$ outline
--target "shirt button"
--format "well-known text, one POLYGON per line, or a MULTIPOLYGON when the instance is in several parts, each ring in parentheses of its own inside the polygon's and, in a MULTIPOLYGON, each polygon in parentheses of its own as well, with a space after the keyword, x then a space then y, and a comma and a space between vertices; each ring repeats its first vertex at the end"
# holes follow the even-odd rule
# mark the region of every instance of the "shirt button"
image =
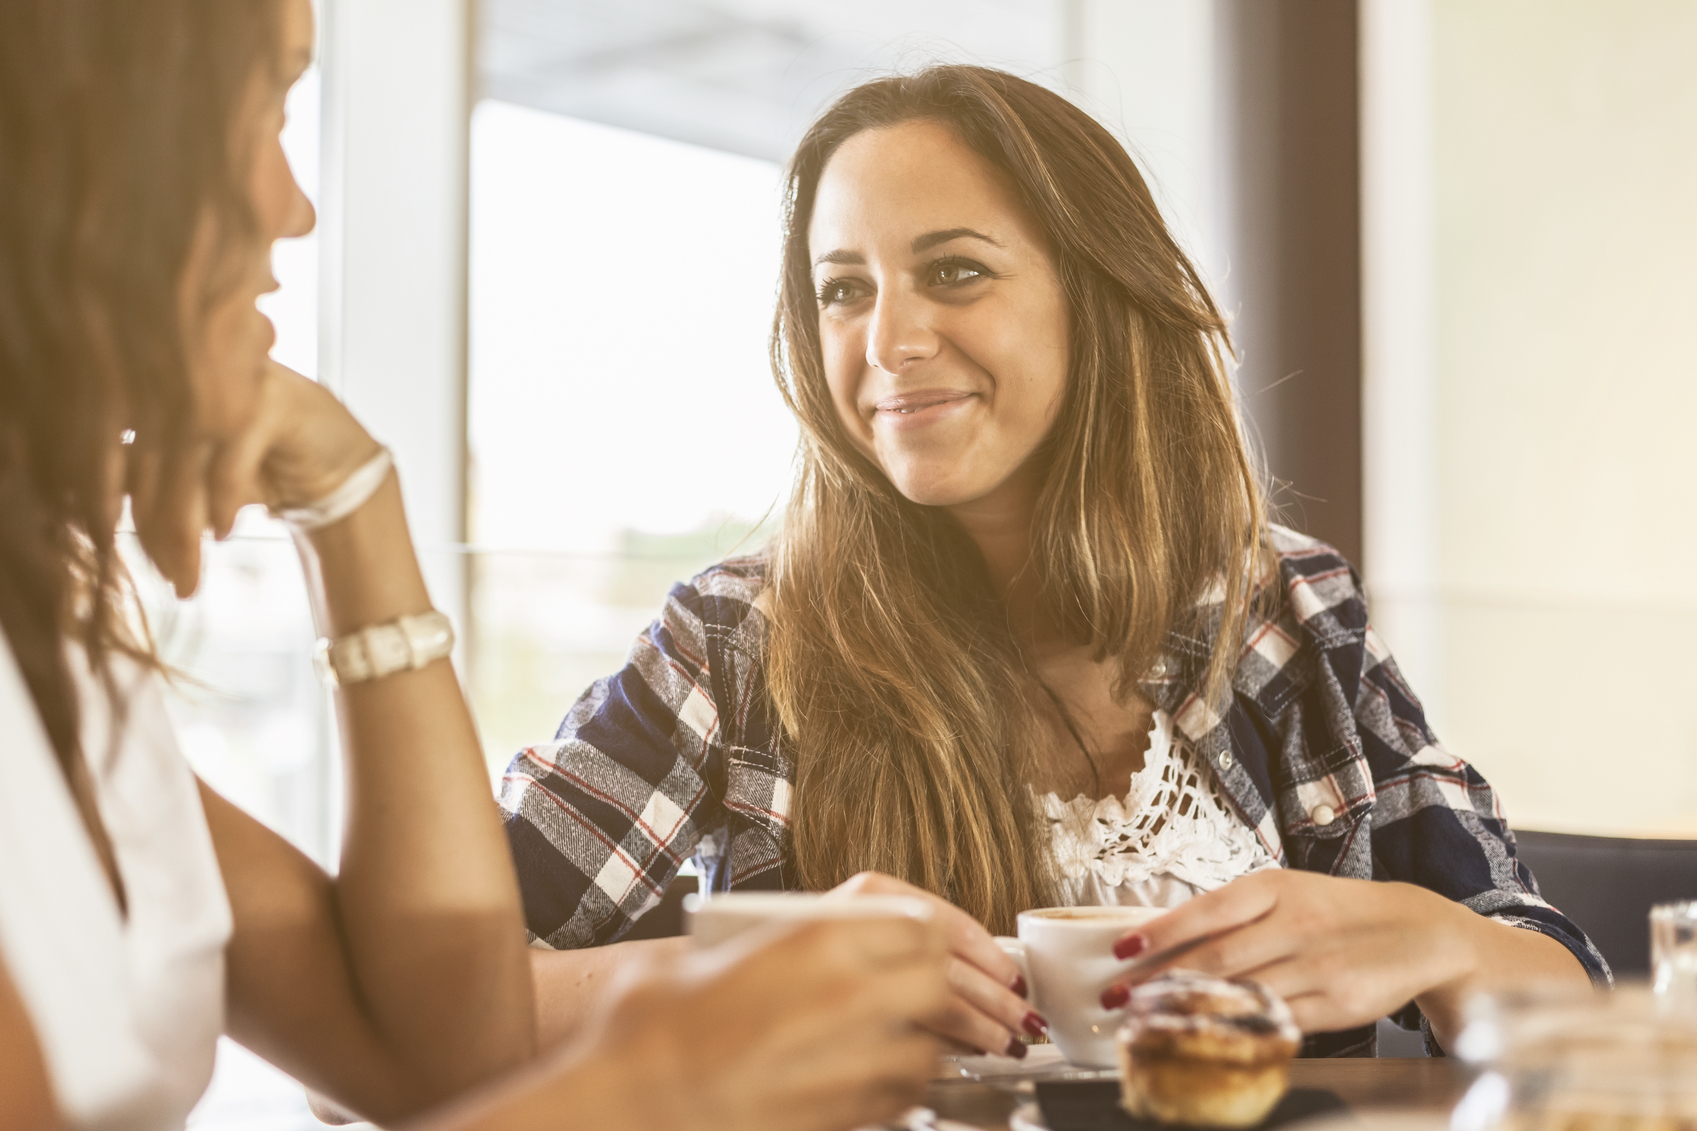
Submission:
POLYGON ((1313 824, 1318 827, 1327 827, 1335 820, 1336 815, 1335 810, 1330 806, 1323 803, 1314 807, 1309 814, 1313 824))
POLYGON ((1229 771, 1236 762, 1232 754, 1229 750, 1220 754, 1218 760, 1218 764, 1222 771, 1229 771))

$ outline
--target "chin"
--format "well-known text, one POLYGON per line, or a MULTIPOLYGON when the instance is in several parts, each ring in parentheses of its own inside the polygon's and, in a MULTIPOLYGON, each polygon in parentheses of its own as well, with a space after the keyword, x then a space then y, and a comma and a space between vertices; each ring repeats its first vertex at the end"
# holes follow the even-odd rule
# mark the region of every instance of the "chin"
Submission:
POLYGON ((902 475, 890 477, 892 484, 903 497, 916 504, 924 506, 947 507, 965 504, 983 496, 988 491, 980 485, 963 483, 949 475, 927 476, 902 475))

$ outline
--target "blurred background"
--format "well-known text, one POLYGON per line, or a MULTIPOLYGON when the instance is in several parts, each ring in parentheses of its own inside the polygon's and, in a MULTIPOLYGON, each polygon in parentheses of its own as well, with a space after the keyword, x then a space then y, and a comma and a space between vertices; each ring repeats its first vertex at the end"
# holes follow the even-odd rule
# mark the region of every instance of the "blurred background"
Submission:
MULTIPOLYGON (((941 59, 999 65, 1069 96, 1129 144, 1177 232, 1234 321, 1240 391, 1288 523, 1336 544, 1361 566, 1379 626, 1446 744, 1497 784, 1516 827, 1645 837, 1697 835, 1697 657, 1697 531, 1691 499, 1697 379, 1686 330, 1697 298, 1697 6, 1674 0, 864 0, 320 0, 320 60, 292 98, 285 146, 322 219, 316 235, 278 248, 277 357, 334 387, 395 451, 435 600, 461 626, 460 672, 470 691, 493 777, 520 746, 549 738, 573 697, 619 663, 674 581, 759 542, 787 488, 795 432, 772 385, 764 353, 776 277, 780 164, 811 117, 837 92, 868 77, 941 59)), ((340 777, 326 700, 309 668, 313 629, 291 544, 264 516, 245 515, 237 537, 210 550, 203 594, 181 606, 143 578, 166 657, 192 677, 175 704, 188 754, 207 779, 327 865, 338 852, 340 777)), ((293 1084, 228 1043, 195 1127, 313 1127, 293 1084)))

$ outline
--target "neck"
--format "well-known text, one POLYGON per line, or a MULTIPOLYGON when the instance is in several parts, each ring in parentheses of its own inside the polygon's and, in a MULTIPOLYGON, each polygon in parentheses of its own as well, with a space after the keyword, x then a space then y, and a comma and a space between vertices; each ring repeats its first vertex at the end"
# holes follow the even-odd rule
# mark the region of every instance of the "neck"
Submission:
POLYGON ((1028 463, 988 494, 976 500, 946 508, 982 552, 992 583, 1008 608, 1010 622, 1018 634, 1036 639, 1047 635, 1047 619, 1039 616, 1039 579, 1032 565, 1032 530, 1040 484, 1040 474, 1028 463))

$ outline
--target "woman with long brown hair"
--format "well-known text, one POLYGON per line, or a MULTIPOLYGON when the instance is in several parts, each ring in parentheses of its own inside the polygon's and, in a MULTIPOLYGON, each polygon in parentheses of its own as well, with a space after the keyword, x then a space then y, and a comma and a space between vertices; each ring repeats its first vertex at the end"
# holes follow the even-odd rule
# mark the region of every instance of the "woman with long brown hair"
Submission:
POLYGON ((1269 523, 1227 375, 1227 327, 1123 147, 1087 115, 1044 88, 992 69, 943 66, 868 83, 840 98, 805 135, 792 162, 772 366, 802 429, 799 475, 779 533, 764 555, 723 563, 677 589, 622 671, 592 688, 569 712, 556 741, 523 751, 510 766, 504 800, 532 935, 562 952, 535 960, 546 1021, 569 1030, 573 999, 555 987, 586 983, 618 965, 626 946, 604 947, 656 900, 684 858, 700 859, 710 888, 924 889, 951 928, 955 1008, 941 1032, 968 1048, 1021 1055, 1020 1034, 1044 1029, 988 932, 1009 932, 1020 909, 1056 903, 1137 903, 1177 909, 1121 943, 1122 957, 1209 938, 1186 965, 1261 978, 1289 998, 1316 1054, 1370 1050, 1376 1017, 1428 1023, 1440 1044, 1454 1034, 1464 994, 1520 978, 1607 979, 1606 967, 1580 931, 1539 898, 1485 782, 1441 748, 1376 636, 1351 568, 1329 548, 1269 523))
POLYGON ((314 219, 280 148, 285 94, 312 57, 309 0, 14 0, 0 35, 0 627, 0 1128, 178 1128, 206 1084, 223 1030, 345 1108, 388 1123, 412 1116, 433 1127, 854 1127, 901 1109, 933 1072, 937 1041, 918 1030, 945 1002, 942 942, 927 923, 871 920, 768 934, 625 982, 577 1042, 539 1059, 517 886, 468 712, 446 657, 453 635, 424 590, 389 456, 325 389, 268 361, 273 332, 254 302, 272 288, 271 243, 309 231, 314 219), (194 778, 175 746, 163 704, 160 667, 134 618, 116 534, 126 496, 146 555, 186 595, 197 587, 202 533, 228 533, 242 504, 265 503, 296 527, 336 676, 351 803, 339 872, 333 877, 194 778), (719 1038, 705 1049, 691 1034, 711 1026, 719 1038))

